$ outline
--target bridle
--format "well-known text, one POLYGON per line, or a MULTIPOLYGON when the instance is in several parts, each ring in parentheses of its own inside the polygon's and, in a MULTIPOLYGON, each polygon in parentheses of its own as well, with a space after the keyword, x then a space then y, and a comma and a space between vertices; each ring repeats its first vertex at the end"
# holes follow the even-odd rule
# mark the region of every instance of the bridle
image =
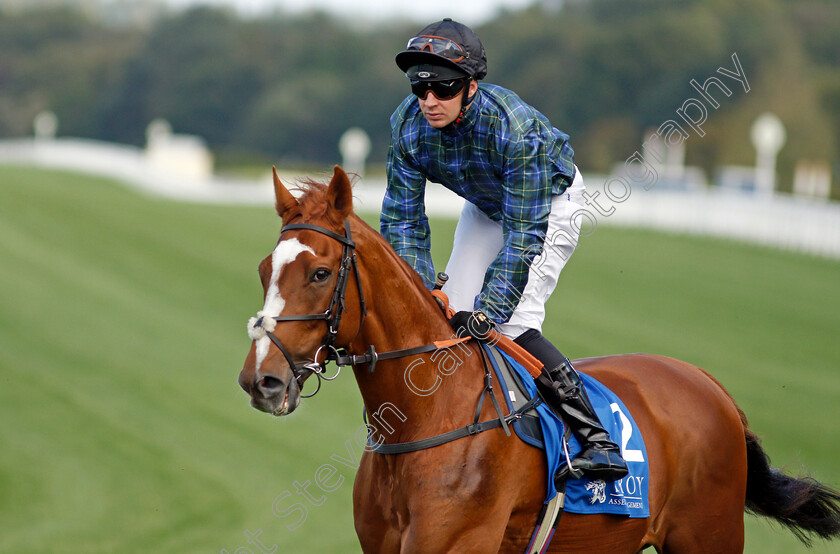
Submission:
POLYGON ((448 348, 469 338, 452 338, 414 347, 378 353, 372 343, 363 354, 350 354, 344 349, 335 345, 342 316, 346 309, 345 296, 351 269, 356 279, 360 308, 360 318, 356 336, 361 332, 366 314, 366 307, 355 250, 356 245, 352 239, 349 220, 345 220, 345 234, 341 235, 321 226, 310 224, 288 224, 281 229, 281 233, 293 230, 310 230, 318 232, 340 242, 344 246, 335 287, 329 306, 324 313, 266 317, 261 311, 247 323, 250 339, 256 340, 266 336, 279 349, 285 358, 296 381, 301 389, 308 374, 313 372, 318 378, 318 386, 314 392, 300 398, 310 398, 320 390, 322 380, 331 381, 337 378, 342 367, 366 364, 369 373, 373 373, 378 361, 394 359, 426 353, 448 348), (300 321, 316 321, 323 320, 327 322, 327 331, 311 362, 296 363, 288 350, 273 332, 277 322, 300 321), (328 361, 334 362, 338 368, 335 374, 329 377, 325 375, 328 361), (327 354, 322 361, 317 361, 322 350, 326 350, 327 354))
MULTIPOLYGON (((351 237, 350 222, 345 219, 345 234, 341 235, 323 227, 311 224, 288 224, 281 229, 281 233, 292 230, 310 230, 318 232, 340 242, 343 248, 336 284, 329 306, 324 313, 281 316, 272 316, 267 322, 264 314, 250 319, 248 325, 249 336, 254 340, 267 336, 283 354, 301 390, 308 371, 318 376, 318 386, 314 392, 300 398, 310 398, 319 392, 322 380, 332 381, 337 378, 343 366, 367 364, 369 373, 373 373, 378 361, 405 357, 448 348, 460 342, 465 342, 469 337, 440 341, 411 348, 378 353, 372 344, 364 354, 353 355, 335 346, 342 315, 346 311, 345 296, 351 268, 356 279, 360 305, 360 320, 356 336, 361 332, 366 310, 354 242, 351 237), (286 348, 273 332, 277 322, 323 320, 327 322, 327 331, 311 362, 296 363, 286 348), (330 377, 324 376, 327 361, 334 361, 339 369, 330 377), (326 348, 328 352, 323 361, 318 361, 319 354, 326 348)), ((491 373, 487 363, 486 347, 482 346, 478 349, 482 354, 485 373, 484 386, 475 414, 473 424, 439 435, 420 440, 394 444, 370 443, 370 434, 368 438, 370 450, 383 454, 397 454, 427 449, 498 427, 502 427, 508 437, 511 433, 508 424, 521 418, 523 414, 541 402, 540 396, 535 396, 522 407, 504 415, 493 391, 491 373), (497 419, 479 421, 485 395, 489 396, 498 415, 497 419)))
POLYGON ((316 395, 321 386, 321 379, 329 381, 336 379, 343 364, 339 364, 335 375, 329 377, 325 376, 326 364, 330 360, 338 362, 343 358, 335 345, 342 316, 346 309, 345 296, 351 268, 356 280, 360 304, 360 312, 359 333, 366 313, 365 302, 359 273, 354 241, 352 240, 349 220, 345 220, 345 234, 341 235, 321 226, 310 224, 288 224, 281 229, 281 234, 293 230, 312 230, 338 241, 343 245, 342 255, 335 287, 328 307, 324 313, 280 316, 270 317, 274 321, 267 322, 265 316, 260 314, 255 318, 251 318, 248 325, 249 335, 253 340, 267 336, 278 348, 284 356, 301 390, 308 373, 315 373, 318 378, 318 386, 314 392, 308 395, 301 395, 301 399, 316 395), (273 332, 276 322, 299 321, 323 320, 327 322, 327 331, 311 362, 296 363, 287 349, 273 332), (324 360, 319 362, 318 357, 322 350, 328 350, 324 360))
POLYGON ((356 335, 360 334, 366 314, 366 307, 355 250, 355 244, 352 239, 349 220, 345 220, 345 234, 341 235, 323 227, 311 224, 288 224, 281 229, 281 233, 292 230, 310 230, 318 232, 340 242, 343 246, 342 256, 335 288, 327 310, 324 313, 267 317, 260 312, 248 322, 249 337, 254 341, 266 336, 283 354, 298 385, 302 389, 303 383, 309 372, 318 376, 318 386, 314 392, 300 398, 310 398, 320 390, 322 380, 331 381, 337 378, 342 367, 366 364, 369 373, 373 373, 378 361, 400 358, 413 355, 422 354, 449 347, 466 339, 449 339, 415 347, 384 352, 377 352, 374 345, 370 345, 364 354, 351 354, 335 345, 342 316, 346 309, 345 296, 351 269, 356 279, 360 308, 360 320, 356 335), (297 363, 286 348, 273 332, 277 322, 298 321, 314 321, 323 320, 327 322, 327 331, 311 362, 297 363), (338 368, 332 377, 325 376, 326 365, 331 360, 338 368), (322 350, 328 350, 323 360, 317 361, 322 350))

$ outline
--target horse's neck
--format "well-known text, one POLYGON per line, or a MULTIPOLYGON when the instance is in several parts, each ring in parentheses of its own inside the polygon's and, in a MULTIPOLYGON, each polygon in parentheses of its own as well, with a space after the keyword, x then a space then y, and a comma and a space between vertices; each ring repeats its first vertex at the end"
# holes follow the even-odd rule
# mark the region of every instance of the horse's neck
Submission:
MULTIPOLYGON (((470 346, 454 346, 450 351, 408 356, 378 362, 372 375, 364 365, 356 369, 356 377, 368 412, 396 411, 405 416, 404 429, 423 427, 427 429, 431 414, 442 414, 447 422, 461 419, 461 412, 471 415, 477 401, 476 390, 481 390, 483 370, 476 347, 470 346)), ((453 338, 454 333, 431 294, 411 276, 411 269, 388 248, 378 242, 372 249, 369 245, 360 259, 361 273, 376 278, 363 278, 368 313, 361 331, 351 347, 354 352, 362 352, 372 345, 380 353, 417 347, 453 338)))
POLYGON ((358 337, 365 345, 374 344, 379 348, 393 350, 420 345, 422 340, 441 340, 449 337, 452 332, 438 305, 417 275, 387 244, 378 234, 371 230, 371 235, 365 236, 364 243, 360 246, 359 263, 368 314, 358 337))

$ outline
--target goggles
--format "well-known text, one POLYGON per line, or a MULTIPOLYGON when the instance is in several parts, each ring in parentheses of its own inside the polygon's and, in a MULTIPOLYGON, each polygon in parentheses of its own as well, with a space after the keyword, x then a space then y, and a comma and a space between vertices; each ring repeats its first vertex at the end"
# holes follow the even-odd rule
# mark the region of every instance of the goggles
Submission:
POLYGON ((465 84, 469 82, 469 78, 456 79, 443 81, 411 81, 411 85, 412 93, 421 99, 425 99, 428 91, 430 91, 440 100, 447 100, 456 96, 465 88, 465 84))
POLYGON ((407 43, 406 50, 416 50, 429 52, 443 57, 456 63, 461 61, 469 57, 469 53, 465 51, 463 47, 457 43, 447 38, 429 35, 412 37, 407 43))

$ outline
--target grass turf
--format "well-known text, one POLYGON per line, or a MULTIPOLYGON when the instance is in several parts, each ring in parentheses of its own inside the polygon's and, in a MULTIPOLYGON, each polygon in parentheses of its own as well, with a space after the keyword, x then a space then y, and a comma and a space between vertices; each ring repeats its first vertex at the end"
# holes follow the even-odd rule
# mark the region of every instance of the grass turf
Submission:
MULTIPOLYGON (((334 492, 314 494, 315 506, 296 495, 295 482, 313 481, 319 466, 361 454, 353 436, 361 424, 360 400, 351 376, 330 384, 289 418, 273 419, 250 408, 235 380, 249 346, 244 323, 262 305, 256 265, 274 246, 280 222, 270 209, 192 205, 147 198, 102 179, 57 172, 0 167, 0 447, 0 552, 236 552, 261 551, 247 536, 290 552, 358 552, 350 500, 353 471, 340 463, 334 492), (303 512, 279 519, 273 512, 289 508, 298 499, 309 510, 299 529, 287 529, 303 512)), ((545 332, 570 358, 641 350, 670 355, 704 366, 725 384, 749 417, 774 462, 797 474, 804 467, 820 480, 838 487, 840 369, 840 262, 719 240, 604 227, 580 243, 551 302, 545 332)), ((748 516, 747 552, 782 553, 806 551, 791 534, 748 516)), ((442 268, 454 224, 445 220, 433 222, 435 259, 442 268)), ((811 552, 838 552, 837 545, 819 544, 811 552)))

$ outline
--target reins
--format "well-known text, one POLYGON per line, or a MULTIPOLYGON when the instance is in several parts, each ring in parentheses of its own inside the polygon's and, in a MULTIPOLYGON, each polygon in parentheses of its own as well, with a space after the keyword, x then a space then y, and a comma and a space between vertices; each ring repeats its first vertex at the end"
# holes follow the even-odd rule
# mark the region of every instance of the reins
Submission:
POLYGON ((381 454, 392 455, 413 452, 438 446, 492 429, 502 427, 507 436, 511 436, 509 425, 523 417, 528 412, 541 403, 542 399, 537 394, 517 409, 506 415, 502 413, 501 407, 495 396, 492 381, 492 374, 487 361, 487 353, 484 345, 478 345, 485 371, 484 386, 479 397, 472 424, 435 436, 414 441, 386 444, 379 442, 374 442, 370 433, 368 437, 368 449, 381 454), (497 415, 494 419, 479 421, 485 398, 489 396, 497 415))

